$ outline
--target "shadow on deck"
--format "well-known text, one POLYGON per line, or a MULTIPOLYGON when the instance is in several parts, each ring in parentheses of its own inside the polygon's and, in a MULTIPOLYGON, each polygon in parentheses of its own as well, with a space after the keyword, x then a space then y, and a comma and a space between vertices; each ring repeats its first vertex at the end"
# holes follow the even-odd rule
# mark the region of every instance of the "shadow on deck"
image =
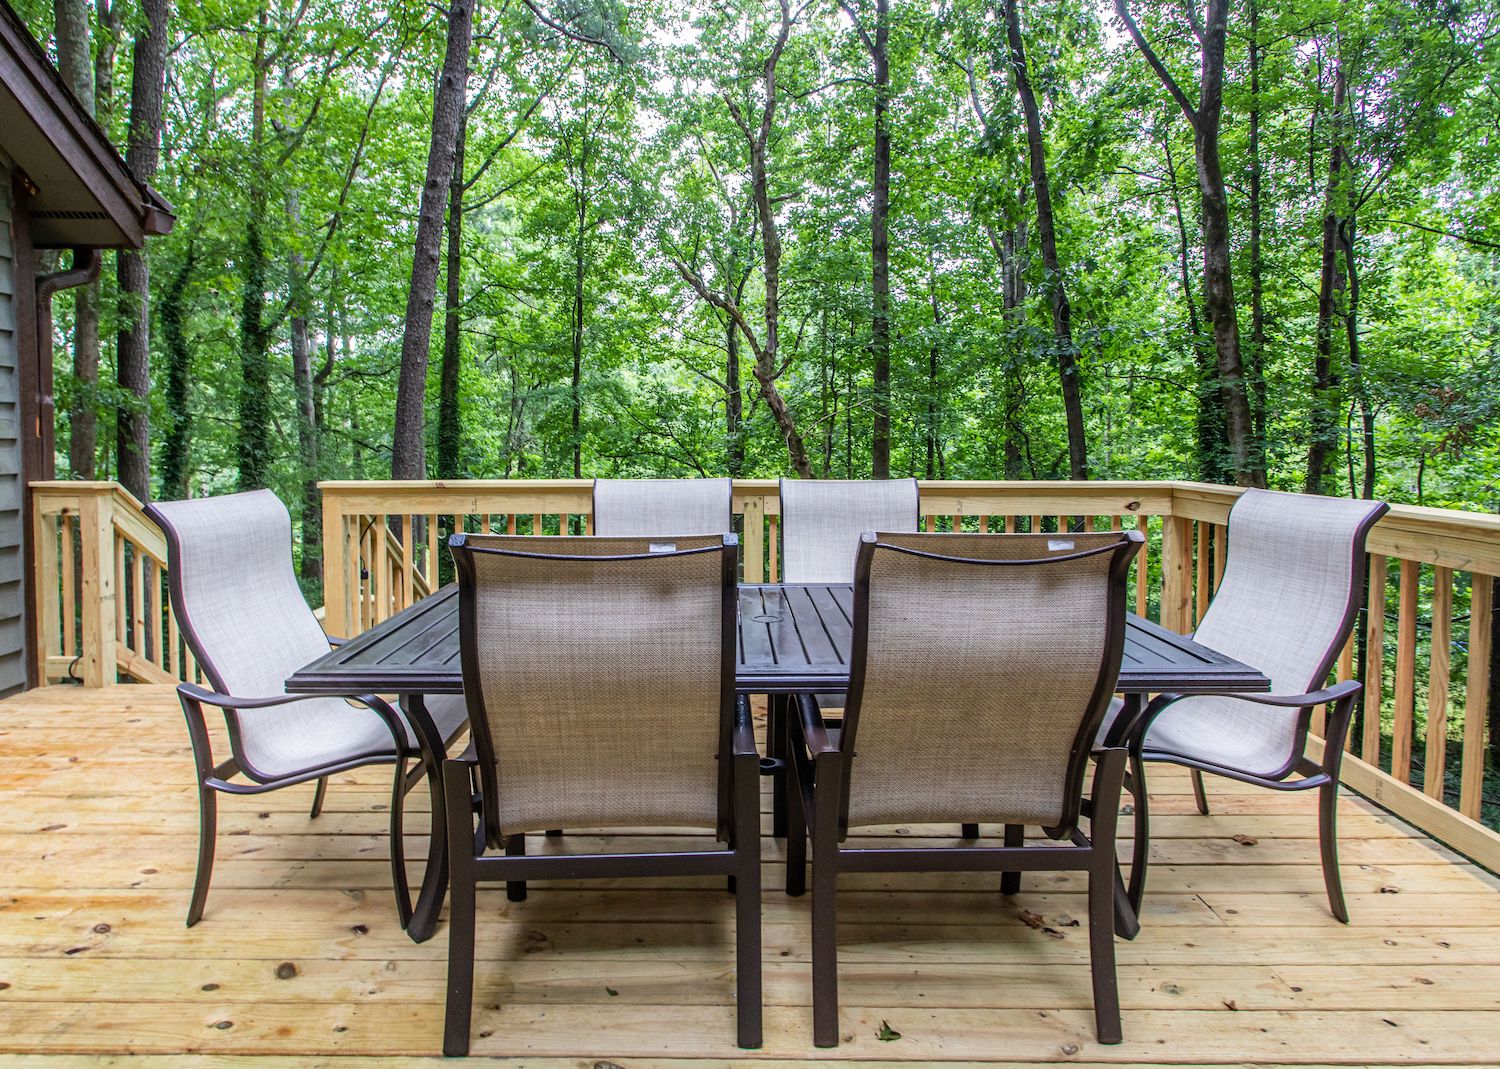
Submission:
MULTIPOLYGON (((1118 946, 1125 1044, 1101 1048, 1093 1038, 1082 874, 1029 874, 1019 896, 1000 897, 996 876, 895 874, 846 877, 840 911, 843 1046, 832 1052, 811 1047, 808 902, 783 895, 782 845, 767 839, 764 907, 766 1048, 744 1053, 733 1047, 733 908, 720 880, 683 878, 573 886, 535 884, 529 902, 508 904, 501 889, 481 893, 473 1053, 522 1057, 528 1069, 721 1065, 730 1060, 1134 1064, 1495 1064, 1500 1040, 1500 881, 1352 794, 1341 805, 1343 871, 1353 922, 1346 928, 1328 916, 1318 864, 1314 799, 1210 781, 1213 816, 1196 815, 1186 775, 1162 769, 1153 778, 1154 863, 1141 937, 1118 946), (883 1022, 901 1038, 880 1040, 883 1022)), ((0 913, 0 1062, 28 1066, 74 1065, 94 1054, 109 1064, 286 1066, 439 1064, 446 936, 415 946, 396 926, 383 833, 386 786, 380 769, 335 777, 321 818, 308 820, 311 786, 221 802, 218 862, 204 922, 183 928, 197 844, 191 756, 176 699, 167 686, 123 686, 95 690, 51 686, 0 703, 0 837, 8 867, 0 913)), ((911 827, 897 833, 941 842, 957 829, 911 827)), ((573 834, 546 847, 573 849, 599 840, 573 834)), ((424 813, 424 789, 409 804, 424 813)))

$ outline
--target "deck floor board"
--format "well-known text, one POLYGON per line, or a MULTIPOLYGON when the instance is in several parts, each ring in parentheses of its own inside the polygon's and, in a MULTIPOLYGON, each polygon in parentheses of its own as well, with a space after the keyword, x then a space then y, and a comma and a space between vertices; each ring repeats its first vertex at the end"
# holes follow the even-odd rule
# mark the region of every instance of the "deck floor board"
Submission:
MULTIPOLYGON (((1318 865, 1314 800, 1211 781, 1212 816, 1196 816, 1186 775, 1153 768, 1154 863, 1141 937, 1117 944, 1126 1043, 1104 1048, 1093 1039, 1083 883, 1079 874, 1028 874, 1021 894, 1005 899, 987 875, 858 874, 841 883, 842 1047, 828 1052, 811 1047, 808 901, 784 896, 782 844, 765 839, 764 956, 766 1047, 755 1053, 733 1047, 733 908, 720 880, 694 878, 535 885, 527 903, 508 903, 499 889, 481 892, 473 1052, 537 1069, 700 1069, 740 1060, 773 1069, 809 1061, 1015 1066, 1024 1064, 1346 1066, 1494 1064, 1500 1045, 1500 881, 1360 798, 1345 796, 1340 812, 1350 927, 1328 916, 1318 865), (1055 935, 1028 926, 1022 912, 1042 916, 1055 935), (877 1039, 883 1021, 901 1038, 877 1039)), ((336 776, 323 817, 307 819, 311 787, 222 801, 218 863, 204 921, 191 931, 181 925, 196 854, 196 803, 182 718, 170 688, 138 686, 96 691, 54 686, 0 702, 0 849, 7 861, 0 924, 0 1066, 45 1069, 82 1064, 187 1069, 439 1066, 446 937, 415 946, 397 927, 388 889, 382 769, 336 776)), ((918 825, 867 837, 872 841, 952 842, 954 829, 918 825)), ((619 846, 626 838, 604 833, 536 843, 539 850, 619 846)), ((629 842, 680 844, 685 836, 663 828, 629 842)), ((423 836, 410 836, 408 855, 422 857, 423 836)), ((426 812, 420 787, 409 810, 426 812)))

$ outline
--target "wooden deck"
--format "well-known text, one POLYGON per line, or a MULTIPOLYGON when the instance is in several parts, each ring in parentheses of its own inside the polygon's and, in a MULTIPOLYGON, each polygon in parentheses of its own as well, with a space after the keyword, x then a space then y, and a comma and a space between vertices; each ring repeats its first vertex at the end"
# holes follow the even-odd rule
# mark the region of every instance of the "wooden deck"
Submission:
MULTIPOLYGON (((1102 1048, 1093 1039, 1081 879, 1072 875, 1032 874, 1020 896, 1001 898, 992 879, 964 875, 847 877, 841 903, 842 1047, 828 1052, 811 1047, 807 902, 782 895, 781 845, 767 841, 764 900, 766 1047, 755 1053, 733 1047, 732 907, 718 880, 629 881, 588 890, 536 884, 529 902, 509 905, 499 890, 482 895, 473 1051, 536 1069, 688 1068, 748 1059, 770 1066, 796 1061, 1240 1065, 1497 1064, 1500 1046, 1500 881, 1352 795, 1342 807, 1344 873, 1354 923, 1344 928, 1327 915, 1317 861, 1313 800, 1211 782, 1214 816, 1195 815, 1186 777, 1163 771, 1153 779, 1157 842, 1142 936, 1118 947, 1125 1044, 1102 1048)), ((182 925, 196 850, 196 814, 186 733, 170 688, 121 686, 96 691, 54 686, 0 703, 0 833, 7 870, 0 902, 0 1058, 5 1065, 279 1066, 439 1065, 446 937, 414 946, 398 928, 388 890, 381 773, 338 777, 319 820, 306 818, 311 786, 221 802, 218 866, 204 921, 192 931, 182 925)), ((947 830, 906 828, 902 839, 947 830)))

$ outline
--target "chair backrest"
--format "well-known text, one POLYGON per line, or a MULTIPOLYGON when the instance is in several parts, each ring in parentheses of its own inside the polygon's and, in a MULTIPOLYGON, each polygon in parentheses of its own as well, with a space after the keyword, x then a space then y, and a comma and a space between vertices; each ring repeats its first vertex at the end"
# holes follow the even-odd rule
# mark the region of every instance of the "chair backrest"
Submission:
MULTIPOLYGON (((285 679, 297 669, 329 650, 328 640, 300 591, 293 570, 290 517, 283 503, 270 491, 262 490, 216 497, 152 503, 145 510, 167 536, 170 601, 186 643, 211 686, 218 692, 246 698, 283 694, 285 679)), ((299 765, 298 755, 323 745, 336 730, 342 707, 330 710, 326 702, 298 702, 241 716, 231 709, 225 710, 232 753, 251 777, 264 780, 299 765)))
MULTIPOLYGON (((1222 581, 1194 635, 1203 644, 1257 668, 1271 679, 1273 693, 1298 694, 1322 687, 1349 635, 1363 600, 1363 562, 1368 531, 1389 508, 1384 502, 1253 490, 1246 490, 1231 509, 1228 525, 1228 553, 1222 581)), ((1237 713, 1247 719, 1241 728, 1255 731, 1265 752, 1286 753, 1288 762, 1302 754, 1298 719, 1250 703, 1234 702, 1237 713)))
POLYGON ((593 534, 603 537, 641 536, 656 537, 683 534, 716 534, 732 532, 732 483, 729 478, 714 479, 640 479, 596 480, 593 489, 593 534))
POLYGON ((284 693, 284 680, 298 668, 329 650, 328 640, 301 593, 293 570, 291 523, 287 509, 271 491, 259 490, 222 496, 149 504, 146 511, 167 535, 169 584, 172 604, 186 640, 204 674, 217 691, 241 697, 261 697, 284 693))
POLYGON ((782 541, 782 580, 787 583, 847 584, 853 582, 855 558, 862 534, 869 531, 916 533, 919 521, 919 494, 916 479, 854 481, 781 479, 780 498, 782 541))
POLYGON ((721 770, 716 754, 727 754, 735 697, 737 541, 733 535, 676 536, 669 544, 633 538, 455 535, 451 541, 460 587, 460 649, 472 731, 480 760, 487 839, 548 828, 674 826, 719 828, 721 770))
POLYGON ((1137 531, 1118 533, 1046 535, 934 534, 867 534, 860 545, 856 572, 850 693, 840 746, 846 763, 847 826, 917 822, 993 822, 1041 826, 1057 837, 1071 834, 1079 815, 1087 757, 1115 686, 1124 645, 1127 571, 1144 538, 1137 531))

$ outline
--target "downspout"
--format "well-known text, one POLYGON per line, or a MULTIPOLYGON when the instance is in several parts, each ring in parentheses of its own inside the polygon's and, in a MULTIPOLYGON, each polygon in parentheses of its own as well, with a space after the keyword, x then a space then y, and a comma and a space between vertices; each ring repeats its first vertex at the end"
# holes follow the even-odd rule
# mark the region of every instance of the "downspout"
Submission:
POLYGON ((35 313, 36 369, 33 418, 23 432, 29 443, 23 439, 22 454, 35 456, 38 469, 26 471, 26 480, 22 490, 23 592, 26 633, 28 687, 45 682, 44 652, 36 646, 35 624, 38 610, 34 578, 37 547, 34 543, 34 520, 30 482, 55 478, 55 407, 53 393, 53 349, 51 299, 56 292, 88 284, 100 275, 100 256, 97 248, 76 246, 72 248, 72 265, 69 269, 37 276, 35 280, 35 313))

